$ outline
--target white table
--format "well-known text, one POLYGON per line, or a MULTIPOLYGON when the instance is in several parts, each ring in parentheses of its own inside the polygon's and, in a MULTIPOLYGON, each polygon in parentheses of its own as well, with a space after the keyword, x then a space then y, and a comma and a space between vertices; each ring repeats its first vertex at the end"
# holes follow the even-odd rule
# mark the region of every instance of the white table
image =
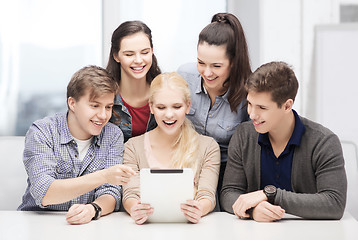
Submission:
POLYGON ((358 239, 358 223, 349 213, 345 213, 344 217, 339 221, 326 221, 294 219, 290 218, 273 223, 258 223, 252 220, 241 220, 227 213, 212 213, 201 219, 200 224, 192 224, 188 223, 178 224, 160 224, 156 223, 140 225, 136 225, 133 221, 126 213, 120 212, 114 213, 84 225, 70 225, 65 221, 65 212, 30 212, 8 211, 0 211, 0 240, 19 239, 43 240, 59 239, 63 240, 78 239, 119 239, 123 240, 132 239, 154 240, 165 239, 203 240, 255 239, 265 240, 272 239, 278 240, 283 239, 288 240, 300 239, 307 240, 311 239, 318 240, 322 239, 326 240, 331 239, 358 239))

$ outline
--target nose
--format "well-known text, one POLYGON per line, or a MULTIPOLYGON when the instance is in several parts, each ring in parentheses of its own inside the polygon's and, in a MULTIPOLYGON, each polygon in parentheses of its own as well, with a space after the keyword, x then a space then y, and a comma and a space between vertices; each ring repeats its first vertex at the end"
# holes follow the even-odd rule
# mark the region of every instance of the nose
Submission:
POLYGON ((248 107, 248 113, 251 120, 255 120, 257 116, 256 110, 255 112, 251 107, 248 107))
POLYGON ((136 54, 135 57, 134 62, 137 63, 141 63, 142 62, 142 58, 140 54, 141 53, 136 54))
POLYGON ((208 77, 212 75, 212 72, 210 67, 209 66, 205 68, 204 72, 204 76, 208 77))
POLYGON ((103 108, 99 108, 97 115, 99 119, 103 120, 107 118, 106 108, 104 106, 103 108))
POLYGON ((169 119, 172 117, 173 117, 173 110, 169 108, 168 108, 165 113, 165 117, 169 119))

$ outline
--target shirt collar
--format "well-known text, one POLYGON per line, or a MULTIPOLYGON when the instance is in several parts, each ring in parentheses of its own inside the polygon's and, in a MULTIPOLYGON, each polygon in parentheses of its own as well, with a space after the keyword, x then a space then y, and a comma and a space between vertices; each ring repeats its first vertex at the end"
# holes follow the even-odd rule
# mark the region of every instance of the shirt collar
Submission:
MULTIPOLYGON (((296 111, 292 109, 295 119, 295 125, 294 130, 288 143, 287 146, 294 145, 299 146, 302 136, 304 133, 306 128, 305 127, 301 120, 296 111)), ((268 133, 262 134, 260 133, 258 138, 258 142, 260 145, 264 145, 268 146, 272 144, 270 142, 269 140, 268 133)))
MULTIPOLYGON (((201 76, 200 78, 200 81, 197 81, 198 83, 196 87, 195 93, 198 94, 203 93, 207 95, 208 95, 208 93, 203 84, 203 80, 201 76)), ((228 98, 228 94, 229 90, 228 90, 222 95, 218 97, 220 97, 225 101, 228 103, 229 103, 228 98)))
MULTIPOLYGON (((69 129, 67 121, 67 118, 68 112, 66 113, 64 113, 59 116, 60 134, 60 140, 61 144, 67 144, 74 141, 74 138, 70 132, 69 129)), ((98 136, 93 136, 92 143, 99 145, 100 145, 100 143, 99 139, 102 137, 103 133, 103 128, 101 132, 98 136)))

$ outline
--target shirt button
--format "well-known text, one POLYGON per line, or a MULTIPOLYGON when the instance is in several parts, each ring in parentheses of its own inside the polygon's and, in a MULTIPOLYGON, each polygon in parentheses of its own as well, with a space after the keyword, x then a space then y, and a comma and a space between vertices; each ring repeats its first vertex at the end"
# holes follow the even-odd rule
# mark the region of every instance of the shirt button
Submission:
POLYGON ((77 158, 77 155, 74 156, 77 158))
POLYGON ((279 179, 280 177, 280 175, 278 174, 276 174, 276 179, 279 179))
POLYGON ((209 117, 212 117, 211 113, 210 115, 209 113, 209 117))
POLYGON ((277 164, 275 165, 279 165, 280 164, 279 161, 274 162, 277 164))
POLYGON ((92 158, 92 154, 90 154, 89 157, 92 158))

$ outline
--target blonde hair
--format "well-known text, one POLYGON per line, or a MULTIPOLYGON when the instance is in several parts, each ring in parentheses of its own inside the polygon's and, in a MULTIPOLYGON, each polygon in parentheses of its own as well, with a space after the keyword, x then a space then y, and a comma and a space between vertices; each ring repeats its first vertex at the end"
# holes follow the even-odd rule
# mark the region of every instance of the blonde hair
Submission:
MULTIPOLYGON (((182 124, 180 133, 174 144, 174 151, 171 158, 172 166, 174 168, 192 168, 195 173, 197 166, 197 159, 196 155, 199 143, 198 142, 198 134, 195 130, 191 122, 186 117, 183 124, 182 124)), ((179 91, 182 93, 185 103, 189 105, 190 99, 190 91, 187 83, 179 74, 175 72, 169 73, 163 73, 154 78, 151 84, 150 89, 150 93, 149 102, 152 106, 153 102, 153 99, 156 93, 163 88, 169 88, 173 90, 179 91)))

